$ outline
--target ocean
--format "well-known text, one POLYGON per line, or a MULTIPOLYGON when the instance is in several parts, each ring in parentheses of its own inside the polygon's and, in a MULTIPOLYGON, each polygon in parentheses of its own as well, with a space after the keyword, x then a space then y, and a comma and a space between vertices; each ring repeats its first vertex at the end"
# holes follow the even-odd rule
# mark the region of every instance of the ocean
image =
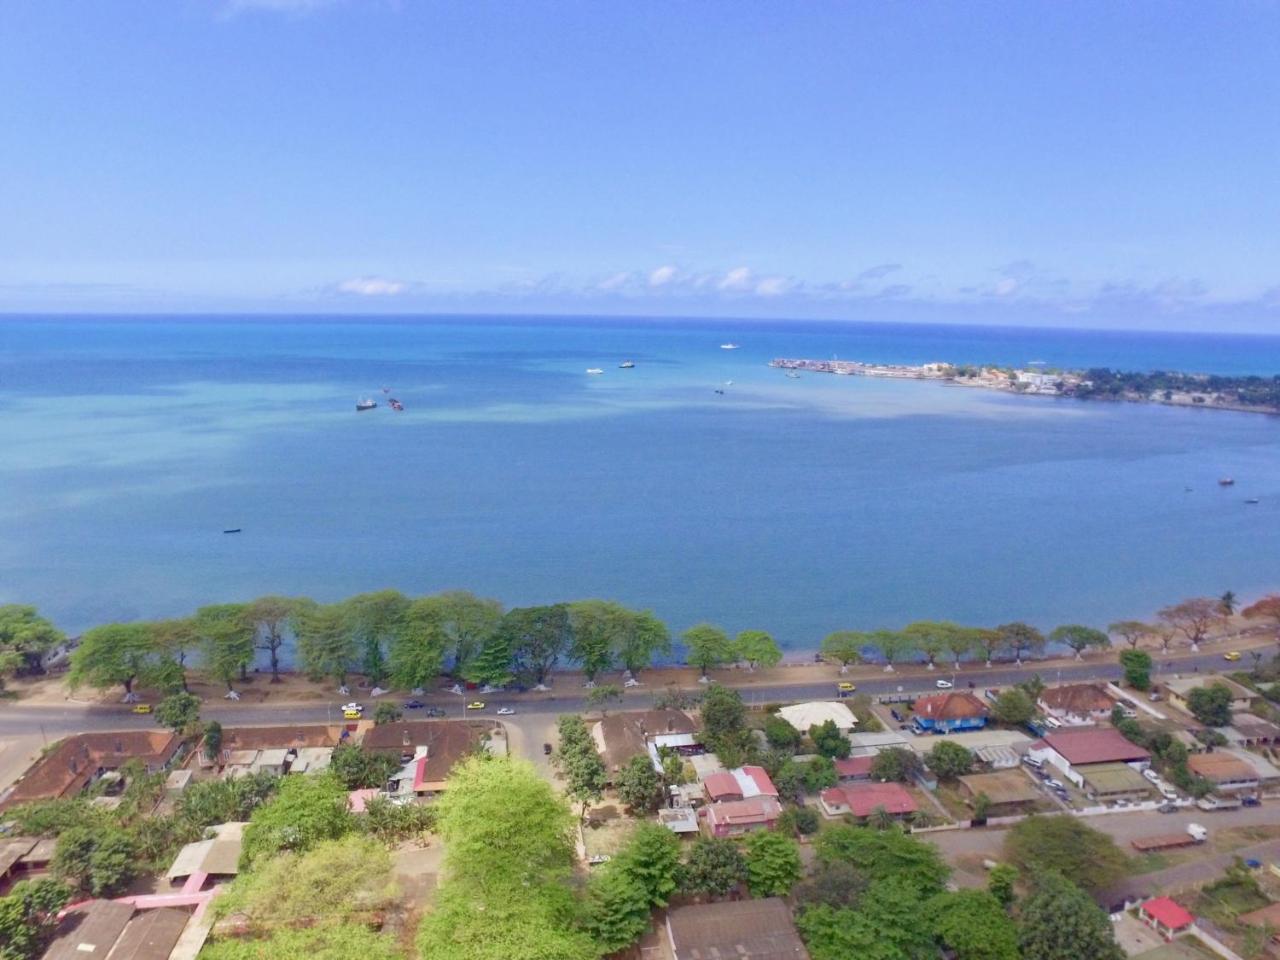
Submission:
POLYGON ((71 633, 107 621, 182 615, 200 605, 282 592, 329 600, 389 586, 414 594, 463 587, 513 606, 599 596, 654 610, 676 632, 700 621, 771 631, 791 651, 814 649, 829 630, 894 627, 922 617, 992 625, 1020 618, 1046 627, 1147 616, 1171 600, 1231 590, 1245 598, 1280 586, 1280 418, 1254 414, 1013 396, 943 385, 809 374, 793 380, 766 366, 776 356, 916 363, 932 361, 1273 374, 1280 371, 1280 338, 899 325, 548 318, 8 318, 0 325, 0 602, 33 603, 71 633), (356 399, 375 398, 378 409, 356 414, 356 399))

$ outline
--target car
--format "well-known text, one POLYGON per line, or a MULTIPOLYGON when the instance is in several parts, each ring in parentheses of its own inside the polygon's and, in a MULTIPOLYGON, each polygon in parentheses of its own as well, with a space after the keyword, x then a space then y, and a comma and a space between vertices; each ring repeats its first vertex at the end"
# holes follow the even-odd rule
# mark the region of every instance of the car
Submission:
POLYGON ((1066 790, 1065 786, 1062 782, 1052 778, 1045 781, 1047 786, 1056 791, 1061 790, 1066 790))
POLYGON ((364 708, 362 704, 355 702, 348 702, 350 703, 343 704, 341 708, 344 711, 354 711, 358 713, 362 713, 364 708))
POLYGON ((422 709, 425 705, 423 701, 416 699, 411 699, 404 702, 403 708, 412 710, 417 709, 422 709))
POLYGON ((1246 796, 1241 798, 1242 805, 1248 807, 1254 807, 1262 805, 1259 797, 1255 796, 1246 796))
POLYGON ((543 747, 543 751, 544 755, 549 756, 553 753, 553 748, 552 744, 548 742, 544 742, 543 747))
POLYGON ((1151 702, 1159 702, 1162 700, 1162 696, 1159 691, 1153 690, 1148 697, 1151 702))
POLYGON ((343 718, 349 720, 359 720, 362 718, 362 714, 360 710, 343 709, 342 714, 343 718))
POLYGON ((132 712, 136 714, 152 714, 152 705, 144 703, 137 703, 132 708, 132 712))
POLYGON ((445 717, 447 714, 443 708, 437 707, 427 707, 424 714, 429 717, 445 717))
POLYGON ((588 858, 588 864, 594 866, 610 862, 612 858, 607 854, 597 854, 588 858))
POLYGON ((636 687, 640 685, 640 681, 639 681, 633 677, 626 679, 623 684, 624 688, 629 688, 636 687))
POLYGON ((1158 791, 1165 800, 1170 801, 1178 800, 1178 794, 1172 787, 1164 783, 1157 784, 1158 791))
POLYGON ((1141 771, 1142 776, 1150 782, 1157 785, 1160 781, 1159 774, 1154 770, 1150 768, 1146 768, 1141 771))
POLYGON ((1157 808, 1158 812, 1164 814, 1168 814, 1177 813, 1179 808, 1173 803, 1164 803, 1157 808))
POLYGON ((485 709, 486 705, 484 701, 472 701, 466 704, 466 710, 481 710, 485 709))
POLYGON ((1236 662, 1242 659, 1242 653, 1238 651, 1230 651, 1223 654, 1223 659, 1229 662, 1236 662))
POLYGON ((856 691, 856 686, 853 682, 842 681, 837 684, 838 691, 842 693, 850 693, 856 691))
POLYGON ((1260 869, 1262 865, 1260 861, 1254 858, 1244 859, 1244 865, 1250 869, 1260 869))
POLYGON ((516 711, 515 708, 509 707, 501 707, 495 712, 500 716, 510 716, 515 715, 516 711))
POLYGON ((944 679, 938 679, 935 684, 938 689, 952 689, 954 685, 952 682, 944 679))

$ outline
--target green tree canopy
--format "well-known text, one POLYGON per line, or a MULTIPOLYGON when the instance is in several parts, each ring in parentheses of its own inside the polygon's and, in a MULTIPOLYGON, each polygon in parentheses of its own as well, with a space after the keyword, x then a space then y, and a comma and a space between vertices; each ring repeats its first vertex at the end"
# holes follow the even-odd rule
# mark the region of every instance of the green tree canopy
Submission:
POLYGON ((997 697, 992 706, 992 716, 1000 722, 1014 726, 1023 726, 1031 720, 1035 712, 1034 704, 1026 692, 1016 687, 1009 687, 1002 691, 997 697))
POLYGON ((1229 726, 1232 718, 1231 712, 1232 694, 1226 684, 1212 683, 1207 686, 1194 688, 1187 693, 1186 700, 1188 709, 1199 722, 1211 727, 1229 726))
POLYGON ((175 662, 181 690, 188 692, 186 662, 191 653, 201 647, 202 640, 194 617, 154 621, 147 624, 152 636, 152 642, 158 654, 175 662))
POLYGON ((756 830, 748 835, 745 840, 748 886, 754 896, 787 896, 802 875, 802 870, 799 849, 795 841, 781 833, 768 830, 756 830))
POLYGON ((0 606, 0 678, 6 671, 19 674, 32 674, 42 672, 43 657, 65 642, 65 635, 47 619, 40 616, 34 606, 8 604, 0 606), (8 668, 2 667, 7 662, 8 668))
POLYGON ((74 826, 59 835, 51 867, 54 876, 95 897, 111 896, 121 891, 136 875, 139 865, 139 854, 136 843, 130 835, 115 825, 74 826))
POLYGON ((873 882, 861 897, 857 909, 837 908, 823 904, 807 909, 800 917, 797 924, 814 960, 924 960, 938 953, 919 891, 908 881, 901 878, 889 878, 873 882))
POLYGON ((156 705, 154 715, 157 723, 172 730, 176 734, 180 735, 192 730, 198 730, 200 707, 200 699, 188 693, 178 692, 165 697, 156 705))
POLYGON ((1050 633, 1049 640, 1055 643, 1060 643, 1072 649, 1077 659, 1081 658, 1085 650, 1093 647, 1104 649, 1110 646, 1110 640, 1107 634, 1102 631, 1081 624, 1070 624, 1057 627, 1050 633))
POLYGON ((939 779, 953 779, 971 772, 975 758, 970 750, 953 741, 943 739, 935 743, 925 758, 924 763, 939 779))
POLYGON ((231 603, 204 606, 198 609, 193 619, 195 631, 200 637, 202 656, 206 670, 231 691, 237 676, 243 676, 255 655, 255 625, 247 616, 248 604, 231 603))
POLYGON ((638 882, 645 894, 647 906, 664 907, 677 888, 681 863, 681 844, 675 833, 656 823, 644 822, 637 825, 626 845, 616 859, 627 873, 638 882))
POLYGON ((884 662, 886 672, 892 672, 895 663, 901 662, 918 649, 917 644, 917 638, 906 633, 886 630, 877 630, 869 635, 869 646, 877 650, 884 662))
POLYGON ((698 837, 690 848, 680 875, 681 888, 685 893, 715 897, 727 896, 747 881, 746 861, 741 848, 737 843, 724 838, 698 837))
POLYGON ((845 630, 833 632, 827 635, 822 642, 821 649, 822 654, 835 660, 841 664, 841 673, 846 673, 848 667, 861 661, 863 648, 870 644, 869 636, 865 632, 845 630))
POLYGON ((334 749, 329 768, 347 790, 381 787, 402 767, 397 756, 390 754, 371 751, 349 743, 343 743, 334 749))
MULTIPOLYGON (((902 632, 912 638, 915 649, 924 655, 927 664, 932 669, 938 656, 950 649, 950 641, 954 638, 966 638, 966 631, 958 624, 947 621, 915 621, 904 628, 902 632)), ((965 645, 961 645, 961 653, 965 649, 965 645)))
POLYGON ((394 937, 371 930, 365 924, 351 923, 307 929, 276 929, 263 939, 233 938, 211 941, 200 951, 200 960, 352 960, 403 960, 403 954, 394 937))
POLYGON ((1086 893, 1070 881, 1050 870, 1037 875, 1034 892, 1022 905, 1019 943, 1023 960, 1122 960, 1125 955, 1115 941, 1113 928, 1106 913, 1094 903, 1086 893))
POLYGON ((754 670, 757 666, 772 667, 782 660, 782 652, 776 641, 769 633, 759 630, 744 630, 738 634, 734 641, 737 657, 747 662, 750 669, 754 670))
POLYGON ((1031 625, 1021 622, 1013 622, 996 627, 1001 639, 1001 647, 1008 649, 1014 654, 1016 661, 1020 664, 1027 653, 1040 654, 1044 649, 1046 641, 1042 633, 1031 625))
POLYGON ((296 618, 303 603, 298 599, 275 595, 267 595, 249 602, 245 609, 245 617, 254 630, 254 647, 267 653, 272 676, 271 683, 280 683, 280 654, 290 634, 296 633, 296 618))
POLYGON ((1145 651, 1134 649, 1120 651, 1119 661, 1123 669, 1125 683, 1133 689, 1146 690, 1150 687, 1153 662, 1151 655, 1145 651))
POLYGON ((505 639, 505 643, 510 652, 512 673, 523 681, 541 686, 559 659, 569 650, 572 640, 569 606, 565 604, 512 609, 504 616, 497 630, 505 639))
POLYGON ((618 641, 618 656, 623 665, 633 674, 649 666, 657 655, 669 656, 672 649, 670 632, 666 625, 650 611, 633 611, 626 624, 626 629, 618 641))
POLYGON ((69 681, 73 688, 86 684, 102 689, 118 685, 125 687, 126 698, 132 698, 135 683, 145 686, 177 686, 178 671, 175 663, 156 648, 149 626, 144 623, 103 625, 86 631, 72 654, 69 681))
POLYGON ((343 615, 357 648, 361 653, 361 670, 374 686, 380 687, 389 675, 387 652, 394 639, 404 627, 410 601, 399 590, 388 589, 352 596, 342 603, 343 615))
POLYGON ((896 830, 876 831, 861 827, 842 825, 823 830, 815 840, 814 846, 819 862, 826 864, 844 862, 853 865, 871 882, 898 877, 906 877, 922 896, 931 896, 942 891, 950 873, 936 847, 896 830))
POLYGON ((1131 649, 1136 650, 1142 638, 1155 633, 1157 628, 1141 621, 1131 620, 1115 621, 1107 626, 1107 632, 1112 636, 1117 638, 1131 649))
POLYGON ((831 718, 822 723, 811 726, 808 732, 818 754, 823 757, 843 759, 849 757, 851 750, 851 744, 849 740, 838 728, 831 718))
POLYGON ((388 639, 388 670, 393 683, 409 689, 423 689, 441 674, 451 642, 445 623, 445 607, 435 596, 413 599, 406 607, 398 628, 388 639))
POLYGON ((56 928, 58 913, 69 900, 71 891, 65 884, 49 879, 39 879, 32 881, 18 881, 5 897, 0 897, 0 960, 31 960, 41 954, 56 928))
POLYGON ((248 869, 283 851, 304 852, 323 842, 342 838, 354 828, 354 820, 348 809, 347 789, 335 773, 329 772, 315 776, 291 776, 282 780, 274 797, 255 810, 245 831, 241 860, 241 869, 248 869))
POLYGON ((340 686, 344 686, 358 654, 358 642, 350 627, 343 604, 318 604, 311 600, 300 603, 296 621, 298 651, 301 667, 312 680, 331 679, 340 686))
POLYGON ((607 865, 593 874, 587 887, 587 903, 583 927, 603 953, 614 953, 629 947, 641 938, 649 927, 651 912, 649 901, 643 886, 622 864, 614 862, 607 865))
POLYGON ((873 757, 870 774, 873 779, 884 781, 909 782, 923 770, 923 763, 914 751, 898 747, 892 747, 881 751, 873 757))
POLYGON ((610 669, 614 664, 633 615, 630 610, 613 601, 590 599, 569 604, 572 643, 568 652, 569 658, 580 665, 588 681, 593 683, 597 675, 610 669))
POLYGON ((1091 892, 1104 890, 1112 886, 1125 875, 1129 867, 1128 857, 1120 850, 1110 836, 1070 815, 1031 816, 1013 826, 1006 836, 1004 846, 1006 859, 1017 867, 1025 876, 1034 876, 1047 871, 1056 871, 1072 882, 1091 892))
POLYGON ((647 754, 633 756, 620 770, 616 778, 616 787, 620 798, 633 814, 642 815, 655 812, 662 804, 664 797, 662 781, 647 754))
POLYGON ((687 662, 691 665, 699 668, 703 677, 707 676, 709 670, 729 662, 733 656, 733 643, 725 632, 718 627, 708 623, 702 623, 689 628, 680 636, 687 649, 687 662))
POLYGON ((932 922, 932 932, 945 947, 954 952, 956 960, 1021 960, 1016 926, 1006 913, 1000 901, 984 890, 962 890, 955 892, 945 892, 927 902, 926 911, 932 922))

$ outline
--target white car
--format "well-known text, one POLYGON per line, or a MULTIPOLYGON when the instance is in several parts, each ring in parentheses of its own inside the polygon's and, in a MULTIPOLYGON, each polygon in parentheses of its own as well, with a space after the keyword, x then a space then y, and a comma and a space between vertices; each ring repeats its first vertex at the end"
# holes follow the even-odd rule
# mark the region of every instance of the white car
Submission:
POLYGON ((1056 779, 1050 779, 1045 782, 1048 787, 1057 791, 1065 791, 1065 785, 1056 779))
POLYGON ((1165 800, 1172 801, 1179 799, 1179 795, 1172 787, 1164 783, 1158 784, 1158 789, 1160 793, 1165 800))
POLYGON ((632 678, 628 678, 624 681, 623 686, 627 688, 636 687, 640 685, 640 682, 633 677, 632 678))
POLYGON ((1150 768, 1142 769, 1142 776, 1153 784, 1160 784, 1160 778, 1157 772, 1150 768))
POLYGON ((340 708, 344 711, 350 711, 363 712, 364 708, 362 704, 354 702, 350 702, 345 704, 340 708))
POLYGON ((944 679, 938 679, 935 686, 939 689, 952 689, 954 685, 952 682, 944 679))
POLYGON ((501 707, 495 712, 500 716, 508 716, 515 715, 516 711, 513 707, 501 707))

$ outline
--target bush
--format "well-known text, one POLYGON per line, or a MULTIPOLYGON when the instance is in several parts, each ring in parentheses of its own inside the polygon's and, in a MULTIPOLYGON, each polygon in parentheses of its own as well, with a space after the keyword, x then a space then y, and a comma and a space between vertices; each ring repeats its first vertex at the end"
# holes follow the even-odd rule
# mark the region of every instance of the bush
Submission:
POLYGON ((829 719, 822 724, 811 726, 809 730, 809 735, 814 744, 816 751, 823 757, 844 759, 848 757, 851 751, 851 743, 839 730, 833 720, 829 719))
POLYGON ((763 729, 767 740, 770 746, 776 749, 789 751, 794 753, 801 740, 801 734, 789 722, 775 715, 767 715, 764 721, 763 729))
POLYGON ((973 754, 966 748, 952 741, 944 739, 937 742, 931 749, 925 759, 925 764, 939 779, 951 779, 968 774, 972 768, 974 760, 973 754))
POLYGON ((1015 825, 1005 837, 1005 857, 1026 876, 1037 876, 1054 870, 1071 882, 1092 893, 1110 888, 1128 872, 1129 859, 1111 837, 1070 816, 1056 815, 1052 816, 1032 816, 1015 825))
POLYGON ((921 772, 923 764, 913 751, 898 747, 893 747, 881 751, 873 757, 870 774, 873 779, 883 781, 909 782, 921 772))
POLYGON ((808 806, 788 807, 782 814, 777 822, 777 828, 780 832, 801 835, 810 835, 817 832, 819 828, 819 818, 817 812, 808 806))

